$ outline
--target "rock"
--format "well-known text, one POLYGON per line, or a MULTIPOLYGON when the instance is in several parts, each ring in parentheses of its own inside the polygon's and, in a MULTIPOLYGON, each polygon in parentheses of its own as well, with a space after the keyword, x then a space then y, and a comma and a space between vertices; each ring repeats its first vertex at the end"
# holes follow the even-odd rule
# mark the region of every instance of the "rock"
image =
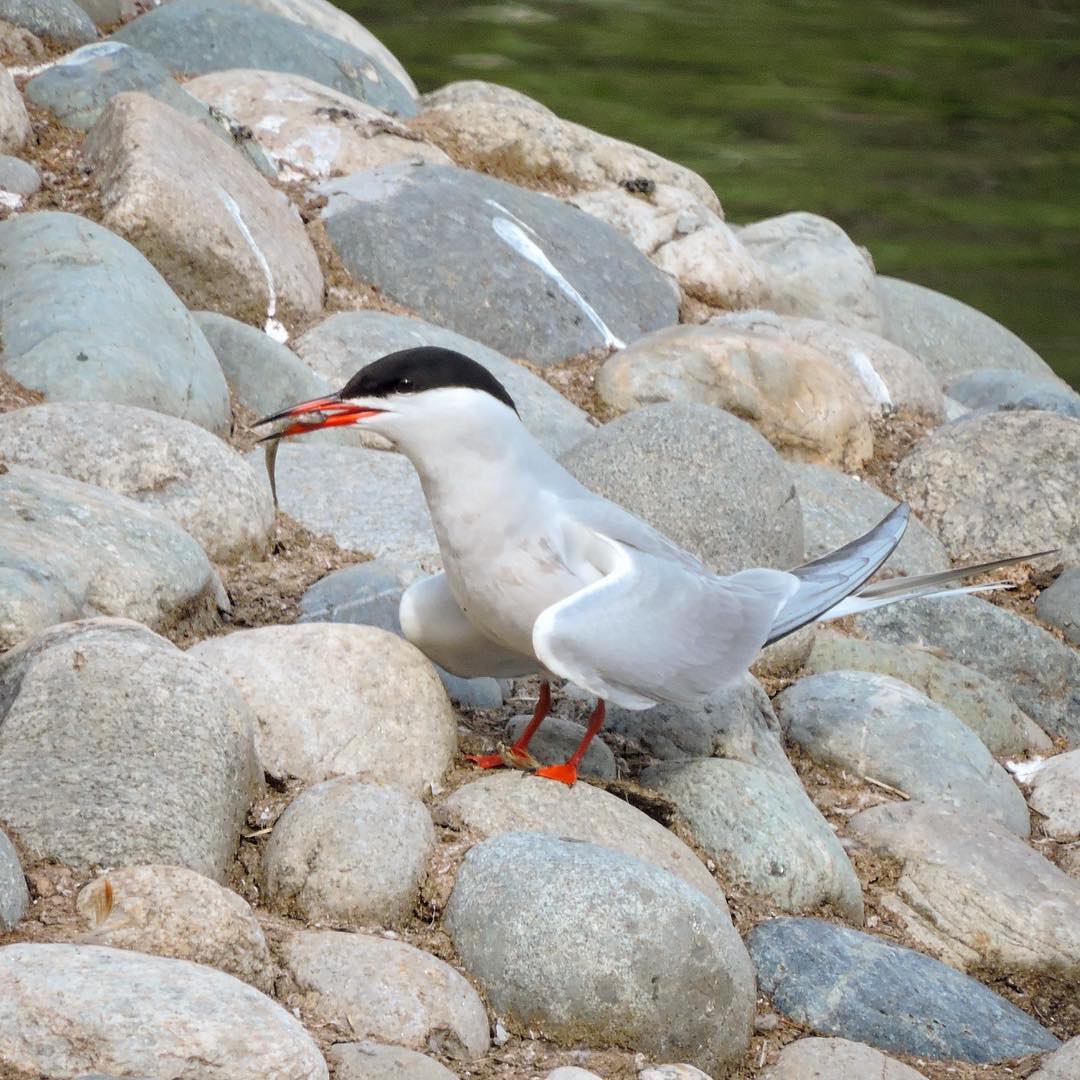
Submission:
POLYGON ((101 619, 59 625, 6 654, 0 661, 0 701, 5 711, 0 726, 0 815, 33 855, 77 866, 164 863, 187 867, 220 882, 232 858, 248 808, 260 782, 248 710, 228 680, 134 621, 101 619))
POLYGON ((853 378, 818 350, 797 343, 728 329, 720 324, 674 326, 646 335, 608 359, 598 373, 595 388, 603 401, 622 411, 661 401, 687 401, 722 408, 752 423, 772 445, 796 458, 840 462, 853 469, 867 460, 873 452, 873 438, 861 391, 853 378))
MULTIPOLYGON (((106 210, 104 224, 135 242, 190 307, 214 309, 259 324, 279 315, 287 319, 308 317, 321 310, 323 279, 316 255, 296 209, 255 172, 199 125, 144 94, 125 93, 112 97, 84 142, 83 153, 96 170, 106 210)), ((131 23, 130 27, 187 2, 176 1, 131 23)))
POLYGON ((274 509, 264 472, 258 472, 226 444, 193 423, 144 409, 104 402, 42 404, 0 414, 0 457, 10 463, 31 466, 103 488, 163 512, 199 542, 212 560, 223 562, 265 551, 274 522, 274 509))
POLYGON ((25 29, 40 37, 62 45, 81 45, 97 39, 97 29, 85 11, 73 0, 0 0, 0 19, 25 29))
MULTIPOLYGON (((826 466, 800 462, 788 462, 788 470, 797 490, 802 511, 807 559, 815 559, 838 548, 868 531, 885 517, 897 505, 896 501, 857 477, 826 466)), ((911 575, 934 572, 950 568, 952 564, 943 545, 917 518, 912 517, 901 541, 886 563, 886 570, 896 574, 911 575)))
POLYGON ((456 105, 475 102, 529 108, 550 116, 556 116, 552 111, 541 103, 521 92, 507 86, 482 80, 460 80, 448 83, 437 89, 421 95, 419 100, 422 110, 446 107, 452 108, 456 105))
POLYGON ((1056 378, 1044 377, 1026 372, 988 368, 971 371, 949 382, 947 389, 949 396, 971 409, 1054 411, 1071 418, 1080 419, 1080 395, 1056 378))
POLYGON ((1030 781, 1032 791, 1029 800, 1030 807, 1042 817, 1041 828, 1045 834, 1061 842, 1068 843, 1080 839, 1080 749, 1052 757, 1041 766, 1030 781))
POLYGON ((1066 564, 1080 564, 1080 500, 1076 500, 1076 478, 1080 471, 1080 422, 1054 413, 1026 411, 982 413, 941 428, 924 439, 903 459, 894 475, 898 490, 933 533, 940 538, 954 559, 971 562, 1059 547, 1066 564))
MULTIPOLYGON (((279 508, 317 535, 328 534, 344 550, 366 553, 376 558, 387 557, 416 561, 431 560, 439 550, 417 474, 403 455, 352 446, 317 444, 305 440, 282 443, 276 462, 279 508)), ((250 453, 247 459, 257 468, 262 466, 263 450, 250 453)))
POLYGON ((791 339, 821 351, 856 378, 868 407, 876 411, 906 409, 934 419, 942 419, 945 411, 944 397, 935 378, 917 357, 875 333, 818 319, 797 317, 759 310, 716 316, 708 323, 774 337, 781 341, 791 339))
POLYGON ((335 1080, 455 1080, 455 1074, 437 1061, 420 1053, 395 1046, 386 1046, 370 1041, 334 1044, 326 1053, 327 1060, 334 1068, 335 1080))
POLYGON ((265 11, 252 4, 202 0, 173 0, 168 4, 147 13, 116 32, 112 37, 154 54, 175 73, 189 76, 236 68, 276 71, 300 75, 388 112, 409 117, 417 112, 413 94, 372 54, 312 26, 265 11))
POLYGON ((908 601, 854 617, 857 630, 874 641, 930 648, 945 658, 968 666, 1002 683, 1019 707, 1049 734, 1080 740, 1080 656, 1051 634, 1013 612, 1000 608, 977 596, 958 596, 943 600, 939 598, 908 601))
POLYGON ((240 896, 193 871, 180 866, 152 865, 117 868, 93 880, 79 892, 75 907, 89 929, 79 937, 79 942, 181 959, 219 969, 269 994, 273 988, 273 965, 267 943, 253 911, 240 896))
POLYGON ((928 649, 862 640, 829 632, 820 632, 805 668, 809 675, 838 671, 861 671, 890 676, 906 683, 949 711, 975 733, 994 756, 1025 754, 1030 751, 1047 752, 1052 748, 1051 740, 1012 700, 1005 686, 973 669, 943 658, 928 649))
POLYGON ((1072 1080, 1080 1071, 1080 1035, 1069 1040, 1059 1049, 1043 1060, 1041 1068, 1030 1076, 1030 1080, 1072 1080))
POLYGON ((492 349, 444 328, 409 317, 374 311, 348 311, 334 314, 301 336, 294 344, 304 361, 318 374, 327 378, 334 389, 340 388, 363 366, 391 352, 422 346, 436 346, 464 353, 484 366, 506 387, 531 433, 551 454, 559 454, 579 442, 594 429, 589 417, 535 374, 492 349))
POLYGON ((95 124, 109 101, 118 94, 127 91, 139 91, 157 99, 199 124, 229 146, 239 151, 264 175, 276 178, 276 171, 249 132, 222 114, 215 115, 191 94, 180 88, 167 69, 152 55, 117 41, 108 40, 85 46, 63 57, 27 83, 25 91, 28 99, 50 111, 66 126, 85 131, 95 124))
POLYGON ((804 561, 800 504, 785 465, 772 447, 750 425, 722 411, 702 404, 666 403, 636 410, 605 425, 562 456, 562 463, 585 485, 638 515, 722 574, 757 566, 791 567, 804 561))
POLYGON ((738 238, 754 257, 767 268, 769 290, 762 307, 783 315, 804 316, 879 334, 883 327, 881 305, 875 291, 875 275, 872 261, 865 250, 856 246, 839 226, 824 217, 804 212, 794 212, 763 220, 738 230, 738 238))
POLYGON ((19 943, 0 948, 0 1031, 5 1063, 18 1071, 55 1076, 79 1076, 90 1071, 129 1076, 197 1076, 212 1080, 326 1080, 329 1074, 317 1046, 298 1021, 273 1000, 232 976, 186 961, 88 945, 19 943))
POLYGON ((199 544, 159 511, 143 507, 134 501, 96 487, 34 469, 0 465, 0 649, 10 648, 57 622, 97 615, 126 616, 162 631, 196 626, 215 620, 217 605, 228 603, 223 586, 199 544))
POLYGON ((863 933, 820 920, 805 918, 778 918, 760 924, 748 934, 747 945, 756 968, 760 990, 783 1015, 816 1031, 868 1044, 882 1050, 930 1058, 990 1063, 1058 1047, 1058 1040, 1035 1020, 978 982, 929 957, 863 933))
POLYGON ((843 1039, 805 1037, 790 1043, 781 1050, 778 1061, 763 1074, 764 1080, 854 1080, 859 1077, 873 1077, 877 1080, 922 1080, 924 1074, 864 1044, 843 1039))
POLYGON ((218 434, 227 434, 231 422, 228 389, 210 346, 176 295, 140 252, 118 236, 79 216, 52 212, 21 214, 0 224, 0 245, 6 255, 0 267, 0 293, 4 298, 0 331, 5 346, 0 365, 7 374, 53 401, 110 401, 149 408, 188 420, 218 434))
POLYGON ((0 933, 4 933, 13 928, 25 914, 29 904, 29 894, 17 852, 4 831, 0 829, 0 933))
POLYGON ((564 839, 599 845, 661 869, 683 880, 726 911, 726 904, 722 892, 693 851, 661 825, 625 801, 601 789, 580 783, 568 788, 545 779, 507 772, 486 774, 457 789, 437 804, 436 819, 459 823, 484 838, 519 832, 549 833, 564 839))
POLYGON ((714 758, 655 765, 643 771, 640 781, 675 802, 702 848, 724 869, 725 876, 742 883, 752 891, 769 897, 782 911, 805 912, 829 903, 844 917, 861 925, 863 918, 863 901, 859 881, 836 835, 798 782, 761 767, 737 761, 714 758))
POLYGON ((941 804, 893 803, 863 811, 849 821, 849 834, 876 850, 902 862, 902 872, 891 893, 882 904, 920 947, 953 966, 1007 977, 1025 974, 1054 978, 1074 986, 1080 973, 1080 884, 1022 841, 985 817, 974 819, 941 804))
POLYGON ((137 0, 75 0, 78 4, 91 18, 98 27, 106 27, 121 21, 131 19, 138 14, 137 0))
POLYGON ((567 193, 617 186, 626 181, 639 180, 684 189, 697 203, 718 214, 721 204, 706 181, 691 170, 644 149, 559 118, 549 110, 517 94, 474 89, 464 94, 447 87, 426 99, 426 110, 411 125, 446 151, 459 166, 497 176, 515 184, 567 193))
POLYGON ((263 627, 203 641, 188 652, 232 678, 256 718, 255 737, 263 767, 274 776, 297 776, 311 784, 335 774, 365 774, 369 779, 418 793, 438 782, 449 768, 456 745, 456 718, 432 668, 419 651, 392 635, 374 628, 335 624, 312 623, 263 627))
POLYGON ((0 190, 23 195, 33 195, 41 188, 41 178, 36 168, 32 165, 18 158, 0 154, 0 190))
POLYGON ((329 238, 350 274, 428 320, 478 340, 506 354, 544 364, 557 363, 589 349, 613 347, 678 320, 678 297, 670 281, 617 232, 571 206, 486 176, 449 166, 400 163, 318 183, 314 190, 330 199, 323 213, 329 238))
POLYGON ((0 18, 0 51, 12 61, 26 63, 30 65, 43 61, 46 54, 46 46, 37 36, 25 29, 0 18))
POLYGON ((589 1070, 582 1069, 574 1066, 564 1066, 555 1069, 545 1075, 544 1080, 603 1080, 597 1074, 589 1070))
POLYGON ((678 280, 685 294, 710 306, 732 309, 757 307, 768 293, 767 271, 744 246, 729 226, 718 220, 683 237, 678 237, 663 245, 653 256, 655 264, 678 280))
POLYGON ((638 1073, 638 1080, 711 1080, 708 1076, 700 1070, 689 1064, 680 1063, 678 1064, 664 1064, 645 1069, 638 1073))
POLYGON ((1073 568, 1065 571, 1047 588, 1040 593, 1035 603, 1036 613, 1040 620, 1062 631, 1066 641, 1080 647, 1080 568, 1073 568))
MULTIPOLYGON (((576 749, 585 735, 586 729, 584 725, 550 715, 529 742, 529 751, 541 764, 551 764, 565 762, 576 749)), ((578 768, 579 775, 596 777, 606 780, 613 780, 618 776, 618 770, 614 755, 602 739, 597 738, 591 742, 578 768)), ((504 731, 505 745, 512 745, 523 733, 532 715, 515 716, 507 725, 504 731)))
POLYGON ((358 934, 330 931, 301 931, 287 938, 282 947, 282 958, 299 991, 301 1012, 314 1023, 339 1025, 354 1033, 357 1038, 391 1043, 413 1050, 430 1052, 465 1061, 483 1056, 489 1048, 488 1019, 480 997, 464 977, 442 960, 402 942, 358 934))
POLYGON ((910 282, 879 275, 876 280, 876 291, 883 315, 882 335, 918 357, 944 385, 956 376, 975 369, 999 368, 1045 376, 1053 375, 1049 366, 1028 346, 1015 335, 983 313, 953 298, 910 282))
POLYGON ((428 809, 414 795, 349 776, 310 787, 290 803, 275 825, 263 858, 268 901, 274 906, 307 922, 355 925, 373 922, 385 925, 398 924, 412 912, 428 856, 436 841, 428 809))
POLYGON ((243 69, 211 72, 189 81, 184 88, 203 102, 218 109, 250 128, 284 177, 291 179, 338 176, 400 161, 451 164, 447 155, 381 110, 301 75, 243 69))
POLYGON ((680 878, 649 863, 603 847, 535 833, 516 833, 491 839, 470 849, 463 861, 445 913, 445 925, 464 964, 481 985, 492 1008, 510 1030, 588 1046, 615 1045, 662 1057, 678 1057, 706 1070, 725 1072, 742 1058, 748 1044, 755 995, 753 975, 743 946, 726 913, 680 878), (492 919, 492 902, 500 903, 499 918, 492 919))

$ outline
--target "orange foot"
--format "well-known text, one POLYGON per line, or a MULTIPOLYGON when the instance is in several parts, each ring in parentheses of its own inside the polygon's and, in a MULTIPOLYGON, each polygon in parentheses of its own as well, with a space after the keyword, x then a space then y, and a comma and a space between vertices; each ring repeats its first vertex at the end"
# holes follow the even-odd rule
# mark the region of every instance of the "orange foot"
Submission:
POLYGON ((570 786, 574 784, 577 778, 577 769, 575 765, 568 763, 549 765, 535 770, 535 775, 555 780, 570 786))
POLYGON ((483 769, 506 767, 528 770, 534 770, 539 764, 527 751, 512 746, 508 748, 501 747, 499 753, 484 755, 466 755, 466 760, 483 769))

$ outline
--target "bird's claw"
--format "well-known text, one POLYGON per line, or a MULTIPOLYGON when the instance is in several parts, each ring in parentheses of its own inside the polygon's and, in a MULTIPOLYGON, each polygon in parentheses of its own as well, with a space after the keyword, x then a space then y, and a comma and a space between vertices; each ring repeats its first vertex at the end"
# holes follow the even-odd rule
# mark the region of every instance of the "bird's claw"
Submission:
POLYGON ((540 763, 526 750, 517 749, 513 746, 507 747, 499 745, 497 753, 484 755, 466 755, 465 759, 479 768, 486 769, 504 767, 513 768, 525 771, 532 771, 540 768, 540 763))
POLYGON ((575 765, 566 763, 544 766, 536 769, 534 775, 558 781, 568 786, 573 786, 577 779, 577 769, 575 765))

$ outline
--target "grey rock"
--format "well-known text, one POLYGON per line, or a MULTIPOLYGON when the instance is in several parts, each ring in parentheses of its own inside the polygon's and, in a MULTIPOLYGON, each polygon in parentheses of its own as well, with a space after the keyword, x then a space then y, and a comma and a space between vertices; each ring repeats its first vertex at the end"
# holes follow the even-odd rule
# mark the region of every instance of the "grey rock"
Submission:
POLYGON ((203 0, 174 0, 129 23, 112 37, 150 52, 177 74, 192 75, 233 68, 280 71, 303 75, 386 111, 405 116, 416 115, 415 98, 385 66, 380 59, 317 29, 245 4, 203 0))
POLYGON ((685 1063, 655 1065, 638 1073, 639 1080, 710 1080, 709 1076, 693 1066, 685 1063))
POLYGON ((1080 1072, 1080 1036, 1076 1036, 1068 1041, 1059 1049, 1050 1055, 1044 1060, 1040 1069, 1031 1075, 1030 1080, 1073 1080, 1080 1072))
POLYGON ((760 990, 781 1013, 819 1033, 842 1036, 886 1051, 932 1058, 988 1063, 1058 1047, 1058 1040, 1032 1018, 973 979, 925 955, 848 928, 810 918, 779 918, 759 924, 748 936, 747 945, 756 968, 760 990))
POLYGON ((32 195, 41 189, 41 178, 36 168, 32 165, 18 158, 0 154, 0 190, 23 195, 32 195))
POLYGON ((40 37, 64 45, 80 45, 97 40, 97 30, 92 20, 74 0, 0 0, 0 18, 16 26, 22 27, 40 37))
POLYGON ((669 279, 617 231, 573 207, 493 178, 450 166, 396 164, 321 182, 313 189, 330 197, 323 214, 330 239, 350 274, 427 319, 475 339, 507 355, 549 365, 590 349, 635 340, 646 332, 678 321, 678 299, 669 279))
MULTIPOLYGON (((860 536, 879 522, 897 505, 896 501, 859 478, 822 465, 788 462, 788 470, 798 492, 802 513, 807 559, 815 559, 860 536)), ((948 569, 952 563, 943 544, 914 517, 910 521, 901 542, 886 563, 886 570, 897 574, 912 575, 948 569)))
POLYGON ((1046 589, 1041 592, 1036 601, 1036 612, 1040 620, 1062 631, 1066 640, 1075 645, 1080 646, 1080 567, 1066 570, 1046 589))
POLYGON ((263 857, 267 899, 273 906, 311 922, 327 922, 335 925, 398 924, 412 912, 425 864, 436 840, 429 812, 416 796, 354 777, 343 777, 312 786, 294 799, 278 819, 263 857))
POLYGON ((1037 851, 990 820, 976 818, 941 804, 891 803, 863 811, 849 821, 849 835, 903 863, 900 876, 880 902, 915 943, 952 966, 1006 977, 1019 973, 1056 979, 1072 987, 1080 975, 1080 882, 1075 881, 1037 851))
POLYGON ((0 152, 6 153, 18 151, 28 140, 32 131, 28 112, 13 78, 4 65, 0 63, 0 152))
POLYGON ((329 1048, 326 1055, 328 1062, 333 1066, 336 1080, 455 1080, 455 1074, 434 1059, 420 1053, 400 1047, 383 1045, 369 1041, 364 1042, 338 1043, 329 1048))
POLYGON ((923 1074, 908 1066, 864 1044, 844 1039, 804 1037, 782 1048, 777 1063, 763 1073, 763 1080, 851 1080, 872 1077, 876 1080, 923 1080, 923 1074))
POLYGON ((96 615, 126 616, 160 630, 198 626, 216 619, 216 607, 228 603, 220 580, 199 544, 160 511, 142 507, 131 499, 41 470, 0 465, 0 649, 9 648, 55 623, 96 615))
POLYGON ((552 454, 559 454, 579 442, 594 429, 588 416, 540 378, 495 350, 447 329, 409 317, 374 311, 348 311, 333 315, 302 335, 295 343, 296 350, 313 371, 329 380, 334 389, 340 388, 363 366, 391 352, 422 346, 436 346, 464 353, 484 366, 503 383, 513 399, 525 424, 541 444, 552 454))
POLYGON ((254 751, 250 713, 228 680, 140 625, 126 620, 99 619, 59 625, 6 654, 0 662, 0 815, 36 857, 51 858, 75 866, 163 863, 185 866, 220 882, 234 853, 246 812, 261 780, 254 751))
MULTIPOLYGON (((550 715, 530 740, 529 751, 542 765, 560 763, 567 760, 576 749, 587 731, 584 725, 550 715)), ((602 739, 593 738, 578 768, 579 774, 607 780, 615 779, 618 771, 614 755, 602 739)), ((505 728, 504 738, 507 745, 513 744, 522 735, 532 715, 523 715, 512 718, 505 728)))
POLYGON ((924 648, 863 640, 829 632, 817 634, 812 653, 805 666, 808 674, 850 670, 872 672, 900 679, 952 713, 976 734, 993 755, 1023 754, 1030 751, 1047 752, 1052 748, 1052 741, 1012 700, 1005 685, 969 667, 943 658, 924 648))
POLYGON ((1045 630, 1015 614, 976 596, 959 596, 946 599, 926 599, 909 601, 854 617, 857 628, 871 640, 933 648, 945 657, 975 669, 1001 683, 1024 712, 1049 734, 1080 742, 1080 655, 1045 630))
POLYGON ((863 901, 858 877, 834 832, 797 781, 752 764, 717 758, 652 766, 642 774, 641 782, 671 799, 688 822, 698 842, 723 869, 726 876, 747 885, 753 891, 769 897, 781 910, 797 914, 830 903, 842 916, 861 925, 863 918, 863 901))
POLYGON ((441 107, 451 107, 462 104, 476 102, 498 105, 529 108, 551 116, 556 115, 543 104, 512 88, 500 84, 477 79, 453 81, 422 95, 420 99, 421 106, 425 110, 441 107))
POLYGON ((999 820, 1015 833, 1027 837, 1030 827, 1026 803, 1010 776, 997 764, 979 738, 954 715, 906 683, 888 676, 858 671, 837 671, 805 677, 779 694, 774 703, 787 737, 805 750, 815 761, 834 765, 897 786, 915 798, 947 800, 965 811, 999 820))
POLYGON ((47 49, 43 41, 31 32, 0 18, 0 49, 15 63, 35 64, 44 61, 47 49))
POLYGON ((489 1047, 488 1018, 478 993, 458 971, 430 954, 399 941, 365 935, 332 931, 303 931, 286 938, 281 951, 285 967, 300 992, 300 1011, 310 1023, 331 1024, 353 1032, 357 1038, 395 1044, 413 1050, 431 1052, 464 1061, 484 1056, 489 1047))
POLYGON ((6 932, 14 927, 26 912, 29 904, 29 893, 16 850, 4 831, 0 829, 0 933, 6 932))
POLYGON ((1029 802, 1033 810, 1041 816, 1041 828, 1044 833, 1060 842, 1069 843, 1080 839, 1080 749, 1052 757, 1039 768, 1030 781, 1031 791, 1029 802))
POLYGON ((6 1065, 30 1075, 79 1076, 89 1073, 125 1076, 197 1076, 212 1080, 327 1080, 328 1070, 316 1043, 293 1016, 269 997, 227 974, 185 961, 90 945, 17 943, 0 949, 0 1032, 6 1065))
POLYGON ((122 20, 131 18, 138 14, 137 0, 75 0, 78 4, 91 18, 97 26, 102 27, 109 26, 122 20))
POLYGON ((0 294, 3 298, 0 321, 4 350, 0 365, 12 378, 56 401, 108 401, 145 407, 190 421, 221 435, 228 433, 231 420, 227 385, 213 352, 189 313, 149 261, 135 248, 110 231, 83 218, 65 213, 43 212, 16 216, 0 224, 0 294))
POLYGON ((1080 564, 1080 502, 1077 498, 1076 479, 1080 472, 1080 420, 1042 411, 977 413, 937 430, 915 446, 895 470, 897 489, 931 531, 940 538, 954 559, 972 562, 1059 548, 1066 565, 1080 564))
POLYGON ((0 415, 0 460, 41 469, 109 490, 164 513, 198 541, 212 560, 224 562, 265 551, 274 522, 274 509, 264 471, 254 469, 224 442, 192 423, 144 409, 105 402, 57 403, 27 407, 0 415))
POLYGON ((1001 368, 1047 376, 1053 376, 1052 370, 1034 351, 1010 331, 983 313, 951 297, 906 281, 879 275, 875 284, 884 319, 883 336, 901 346, 921 359, 943 384, 960 374, 974 369, 1001 368))
POLYGON ((204 641, 191 648, 190 654, 231 677, 254 713, 259 759, 272 776, 296 776, 314 783, 337 774, 366 774, 369 779, 419 793, 441 780, 451 763, 456 745, 456 716, 427 658, 407 643, 377 628, 340 624, 312 623, 262 627, 204 641))
POLYGON ((608 848, 535 833, 516 833, 491 839, 470 849, 461 866, 445 914, 446 927, 465 966, 484 989, 493 1010, 513 1032, 536 1032, 555 1041, 630 1048, 654 1056, 679 1058, 708 1071, 725 1071, 742 1058, 748 1044, 755 994, 753 976, 743 945, 724 911, 671 873, 608 848), (491 904, 500 897, 501 917, 493 921, 491 904))
POLYGON ((234 892, 189 869, 176 866, 154 865, 119 868, 106 872, 82 888, 75 904, 87 930, 78 937, 80 942, 187 960, 222 970, 268 994, 273 990, 274 970, 269 948, 257 919, 248 904, 234 892))
POLYGON ((971 409, 1055 411, 1075 419, 1080 419, 1080 395, 1058 379, 1043 377, 1026 372, 990 368, 971 371, 950 382, 946 388, 949 396, 971 409))
POLYGON ((757 565, 785 569, 803 562, 803 531, 799 500, 787 468, 774 449, 750 425, 721 410, 704 405, 669 403, 642 408, 608 423, 562 457, 562 463, 586 486, 637 514, 720 573, 731 573, 757 565))

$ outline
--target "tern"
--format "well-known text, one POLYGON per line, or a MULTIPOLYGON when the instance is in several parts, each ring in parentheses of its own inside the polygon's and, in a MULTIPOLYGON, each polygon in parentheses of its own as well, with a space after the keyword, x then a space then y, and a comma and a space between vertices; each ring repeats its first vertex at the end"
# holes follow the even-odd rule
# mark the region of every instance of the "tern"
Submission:
POLYGON ((520 738, 504 753, 470 757, 481 768, 510 764, 573 785, 581 759, 604 722, 605 702, 640 711, 664 702, 693 707, 743 675, 761 649, 811 622, 831 619, 912 598, 1009 586, 1008 582, 948 588, 957 578, 1035 557, 1021 556, 949 571, 866 584, 895 549, 908 523, 910 509, 902 502, 869 532, 823 557, 788 570, 755 568, 722 577, 631 512, 589 490, 548 454, 523 425, 507 389, 482 365, 460 353, 431 346, 395 352, 364 367, 336 394, 301 402, 257 422, 287 422, 269 441, 341 426, 361 425, 385 438, 412 463, 420 480, 440 550, 443 571, 409 586, 399 602, 403 636, 435 662, 457 676, 509 678, 538 674, 543 678, 537 709, 520 738), (541 767, 528 751, 530 740, 551 708, 550 680, 557 675, 597 698, 584 738, 566 763, 541 767))

